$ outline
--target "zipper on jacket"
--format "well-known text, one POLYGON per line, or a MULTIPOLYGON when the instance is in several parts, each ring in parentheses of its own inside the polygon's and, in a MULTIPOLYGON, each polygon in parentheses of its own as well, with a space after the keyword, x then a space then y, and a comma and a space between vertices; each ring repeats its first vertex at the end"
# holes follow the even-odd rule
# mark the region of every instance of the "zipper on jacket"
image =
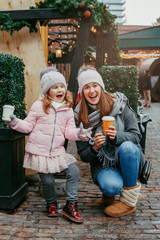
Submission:
POLYGON ((54 124, 52 137, 50 149, 49 154, 51 157, 52 147, 55 133, 55 126, 57 114, 56 110, 55 113, 55 115, 54 124))

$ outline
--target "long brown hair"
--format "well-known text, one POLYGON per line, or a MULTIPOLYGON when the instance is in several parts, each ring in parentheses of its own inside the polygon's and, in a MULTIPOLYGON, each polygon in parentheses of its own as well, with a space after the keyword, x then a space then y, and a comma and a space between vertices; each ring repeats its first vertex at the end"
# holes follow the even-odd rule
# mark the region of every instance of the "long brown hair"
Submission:
MULTIPOLYGON (((105 116, 109 115, 113 108, 114 102, 113 98, 114 98, 113 94, 106 92, 102 91, 104 90, 102 88, 100 99, 98 104, 96 108, 100 110, 100 121, 102 117, 105 116)), ((89 120, 88 113, 88 102, 87 102, 83 93, 82 91, 82 97, 79 111, 78 118, 79 123, 81 122, 87 125, 91 125, 91 124, 89 120)))
MULTIPOLYGON (((44 96, 42 100, 43 102, 43 109, 46 114, 49 114, 49 109, 51 106, 51 102, 54 100, 50 97, 49 93, 49 89, 46 94, 44 96)), ((64 99, 66 105, 71 108, 73 107, 73 96, 71 92, 67 90, 66 91, 64 99)))

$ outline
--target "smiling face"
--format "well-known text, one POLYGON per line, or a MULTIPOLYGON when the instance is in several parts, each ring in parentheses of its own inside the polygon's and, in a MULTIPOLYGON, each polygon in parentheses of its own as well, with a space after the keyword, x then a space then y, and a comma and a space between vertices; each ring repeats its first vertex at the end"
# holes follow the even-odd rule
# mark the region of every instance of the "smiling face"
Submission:
POLYGON ((100 99, 101 93, 102 90, 100 85, 99 84, 95 82, 93 82, 86 84, 83 88, 83 93, 85 97, 85 98, 89 103, 93 105, 97 105, 98 104, 100 99))
POLYGON ((65 86, 63 84, 59 83, 60 84, 56 84, 50 88, 48 93, 49 95, 53 100, 54 101, 59 103, 63 102, 65 96, 66 90, 65 86))

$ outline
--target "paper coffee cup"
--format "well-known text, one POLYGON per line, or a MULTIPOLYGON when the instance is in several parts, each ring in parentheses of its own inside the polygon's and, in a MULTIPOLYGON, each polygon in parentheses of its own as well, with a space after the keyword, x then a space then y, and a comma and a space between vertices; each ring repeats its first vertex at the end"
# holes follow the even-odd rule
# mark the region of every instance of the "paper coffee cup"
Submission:
POLYGON ((3 113, 2 117, 3 121, 11 121, 10 115, 13 114, 15 108, 13 107, 15 106, 8 105, 4 105, 3 108, 3 113))
POLYGON ((109 126, 113 126, 114 124, 114 117, 108 116, 104 116, 102 119, 103 129, 103 133, 106 134, 106 130, 109 130, 109 126))

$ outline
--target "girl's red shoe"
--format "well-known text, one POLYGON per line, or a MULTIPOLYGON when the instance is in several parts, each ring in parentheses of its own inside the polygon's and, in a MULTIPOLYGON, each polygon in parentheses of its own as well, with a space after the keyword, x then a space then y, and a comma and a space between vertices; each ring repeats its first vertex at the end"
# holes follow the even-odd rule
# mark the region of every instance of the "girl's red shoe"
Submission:
POLYGON ((57 203, 55 200, 55 202, 51 204, 47 204, 48 216, 49 217, 57 217, 58 215, 57 207, 57 203))

